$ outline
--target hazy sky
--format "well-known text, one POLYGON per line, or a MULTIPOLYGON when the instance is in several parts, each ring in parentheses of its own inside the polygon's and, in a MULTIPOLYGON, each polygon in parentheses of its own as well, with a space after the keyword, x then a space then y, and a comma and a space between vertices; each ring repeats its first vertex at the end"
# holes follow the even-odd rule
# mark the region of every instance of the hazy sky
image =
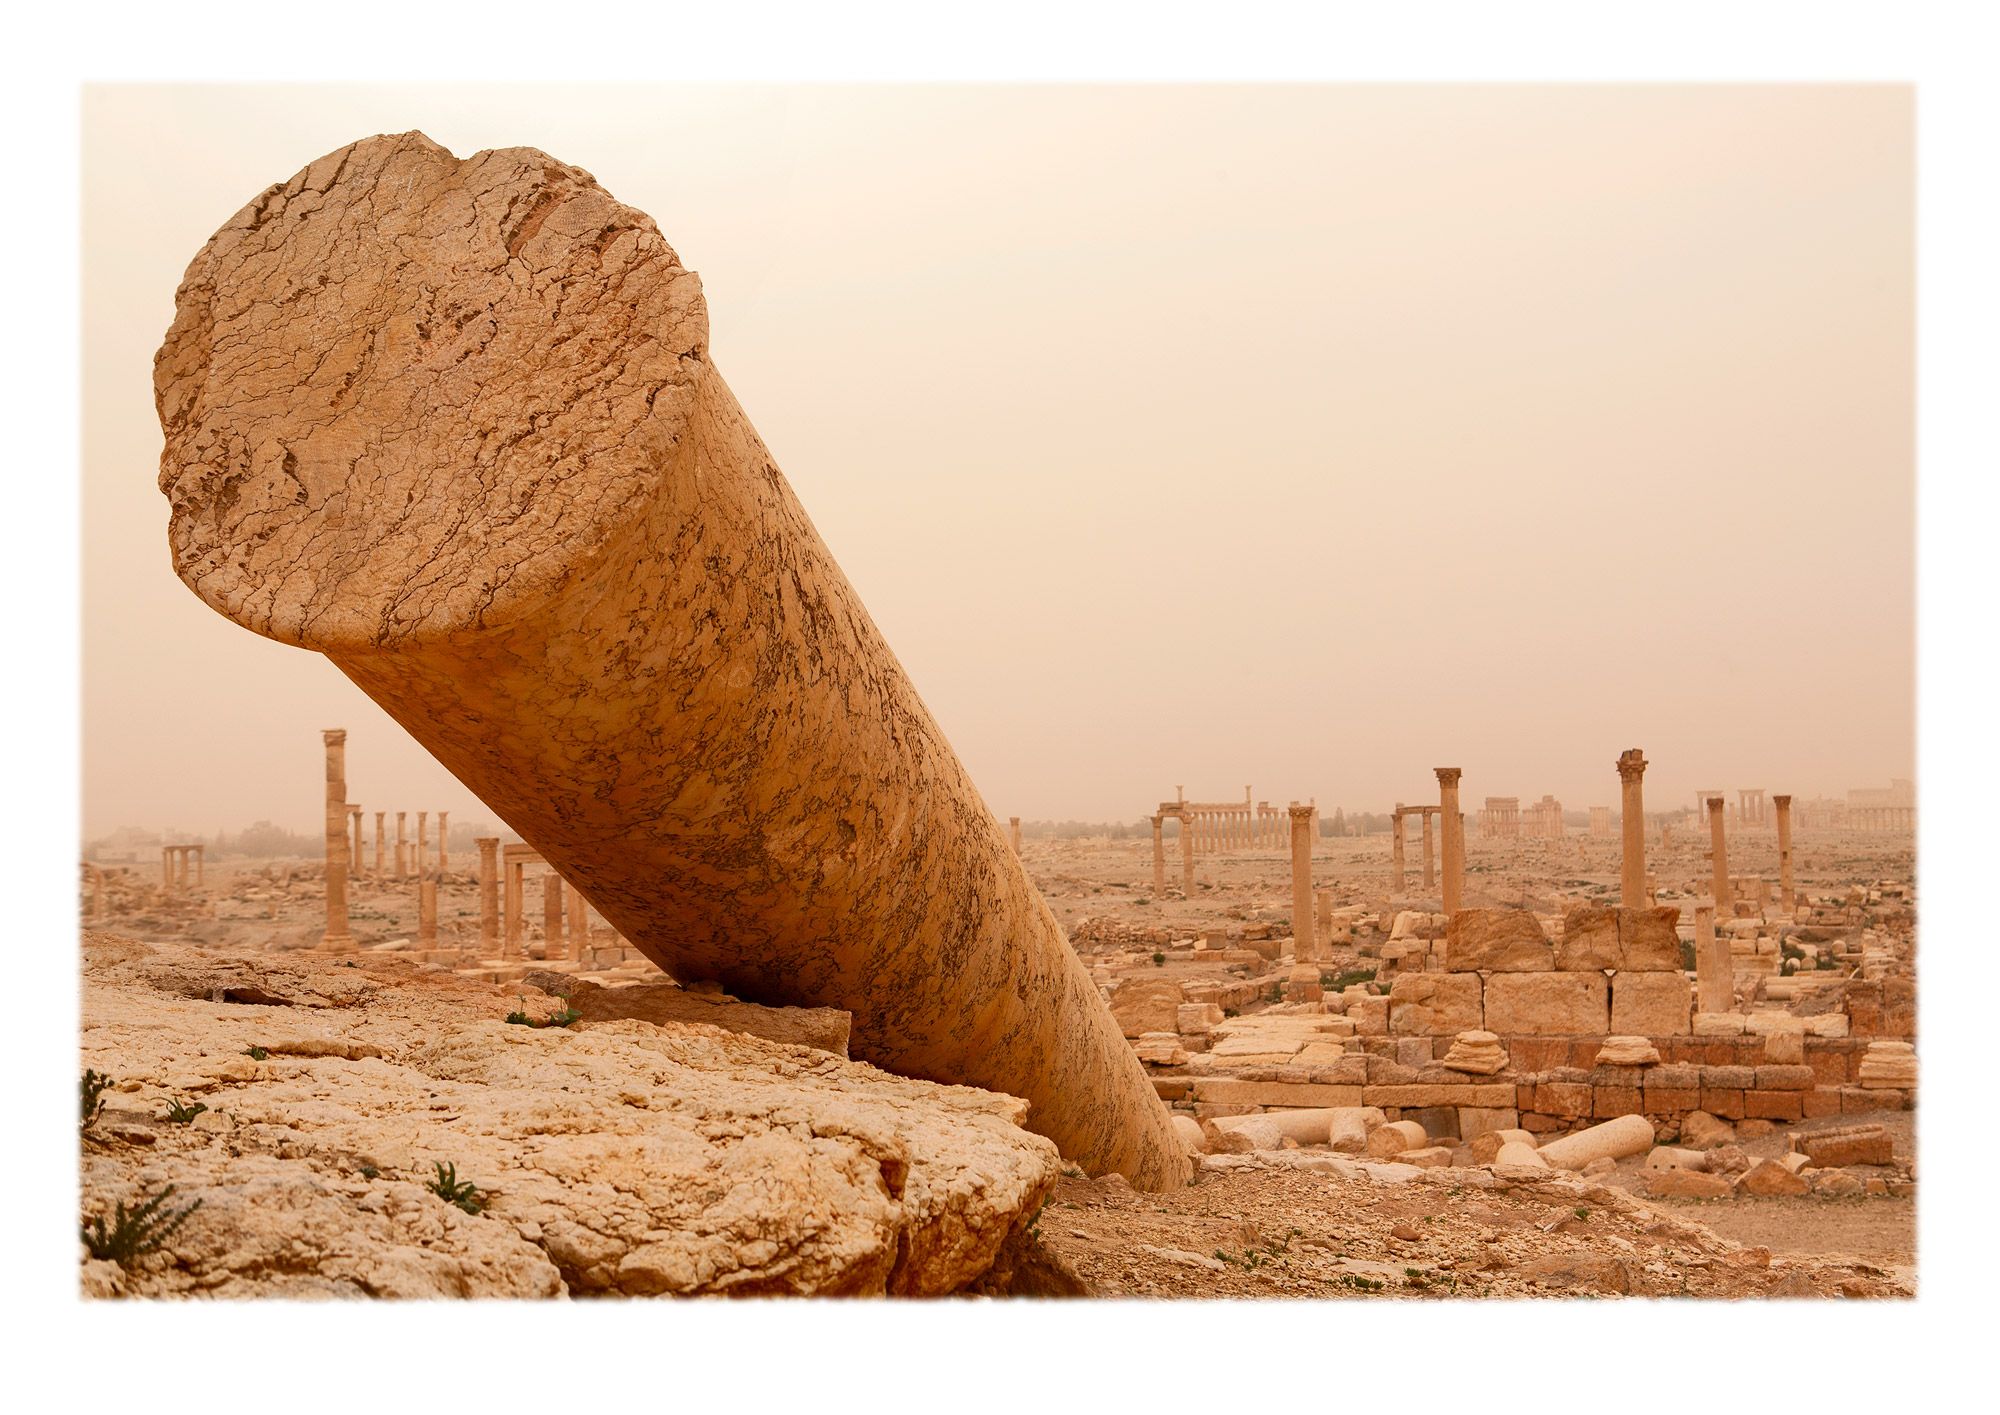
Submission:
POLYGON ((1572 809, 1615 802, 1617 752, 1645 748, 1649 806, 1674 806, 1703 786, 1830 794, 1914 774, 1913 101, 1904 87, 424 87, 92 88, 84 110, 84 833, 129 823, 207 832, 260 818, 315 831, 322 815, 320 727, 347 727, 349 793, 365 808, 492 816, 320 656, 260 639, 207 610, 171 573, 149 373, 184 266, 216 228, 261 189, 361 135, 418 128, 457 153, 529 144, 591 171, 616 197, 649 213, 707 291, 713 357, 998 815, 1131 820, 1174 791, 1372 809, 1436 798, 1432 765, 1463 766, 1463 796, 1556 794, 1572 809))

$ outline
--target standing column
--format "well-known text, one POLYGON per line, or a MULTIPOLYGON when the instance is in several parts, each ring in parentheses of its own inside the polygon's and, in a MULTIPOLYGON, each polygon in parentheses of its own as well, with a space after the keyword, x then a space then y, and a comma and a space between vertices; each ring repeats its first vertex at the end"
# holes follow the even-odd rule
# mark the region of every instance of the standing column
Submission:
POLYGON ((1398 803, 1392 817, 1393 890, 1400 897, 1405 891, 1405 819, 1402 804, 1398 803))
POLYGON ((199 844, 194 847, 195 869, 195 883, 197 887, 203 886, 205 879, 205 844, 199 844))
POLYGON ((568 917, 568 934, 572 942, 571 957, 582 961, 589 939, 587 901, 579 890, 570 884, 566 890, 568 917))
POLYGON ((364 849, 363 836, 363 811, 358 805, 349 807, 352 836, 352 844, 350 861, 352 875, 358 879, 363 872, 364 849))
POLYGON ((569 957, 564 938, 563 881, 558 873, 551 869, 543 875, 543 903, 544 913, 545 959, 560 959, 569 957))
POLYGON ((1163 837, 1163 816, 1156 814, 1151 817, 1153 853, 1153 867, 1154 893, 1156 897, 1165 895, 1165 857, 1163 837))
POLYGON ((479 855, 480 934, 481 957, 494 958, 498 953, 499 915, 498 837, 476 839, 479 855))
POLYGON ((174 884, 173 871, 171 863, 171 847, 162 846, 161 851, 161 860, 162 882, 163 889, 171 891, 174 884))
POLYGON ((1794 913, 1794 890, 1790 836, 1790 810, 1792 797, 1788 794, 1779 794, 1771 798, 1775 807, 1780 876, 1781 901, 1784 912, 1789 915, 1794 913))
POLYGON ((445 872, 448 864, 448 845, 447 841, 448 811, 439 811, 438 816, 438 838, 437 871, 440 876, 445 872))
POLYGON ((1292 903, 1295 963, 1308 961, 1317 957, 1311 860, 1312 850, 1311 829, 1313 812, 1311 807, 1292 804, 1288 809, 1291 833, 1292 903))
POLYGON ((375 825, 373 875, 378 881, 384 878, 385 820, 386 812, 378 810, 375 814, 375 825))
POLYGON ((428 811, 419 811, 417 815, 417 830, 415 851, 413 857, 413 866, 418 879, 429 877, 430 867, 428 844, 428 811))
POLYGON ((1182 859, 1183 891, 1184 898, 1191 900, 1195 892, 1194 843, 1192 823, 1188 813, 1180 816, 1180 838, 1182 859))
POLYGON ((1010 839, 1015 855, 1020 856, 1022 844, 1019 816, 1009 817, 1009 827, 1010 839))
POLYGON ((1459 784, 1463 769, 1455 767, 1439 767, 1433 769, 1440 785, 1440 803, 1443 863, 1442 906, 1447 918, 1461 907, 1464 864, 1463 822, 1458 805, 1459 784))
POLYGON ((1622 832, 1621 905, 1627 908, 1642 908, 1646 905, 1645 824, 1643 803, 1642 778, 1647 763, 1640 748, 1625 750, 1616 761, 1622 792, 1622 832))
POLYGON ((426 949, 435 949, 437 945, 437 882, 435 878, 419 878, 418 887, 418 939, 420 947, 426 949))
POLYGON ((396 815, 396 878, 401 879, 408 875, 408 859, 406 845, 406 812, 398 811, 396 815))
POLYGON ((1436 887, 1435 854, 1433 828, 1433 812, 1423 809, 1419 812, 1421 819, 1421 847, 1424 890, 1428 892, 1436 887))
POLYGON ((520 957, 524 946, 524 922, 523 918, 524 888, 524 867, 520 861, 502 861, 505 872, 505 945, 502 958, 520 957))
POLYGON ((1721 796, 1713 796, 1707 802, 1712 842, 1712 893, 1718 918, 1726 916, 1730 909, 1730 885, 1726 851, 1724 815, 1725 801, 1721 796))
POLYGON ((321 947, 331 951, 346 951, 354 947, 348 924, 346 892, 348 852, 346 789, 344 770, 344 746, 347 734, 344 729, 329 729, 322 732, 325 754, 325 808, 324 819, 326 924, 321 947))
POLYGON ((1695 908, 1695 943, 1697 982, 1697 1011, 1709 1013, 1730 1012, 1734 1006, 1734 964, 1727 942, 1719 939, 1715 927, 1716 910, 1709 904, 1697 904, 1695 908))

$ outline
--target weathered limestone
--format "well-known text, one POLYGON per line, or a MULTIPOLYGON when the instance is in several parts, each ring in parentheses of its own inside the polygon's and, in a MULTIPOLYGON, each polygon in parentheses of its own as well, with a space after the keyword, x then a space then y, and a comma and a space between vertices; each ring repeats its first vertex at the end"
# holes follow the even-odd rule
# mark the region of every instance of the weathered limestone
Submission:
POLYGON ((437 943, 437 880, 433 878, 422 878, 418 883, 419 945, 427 949, 435 948, 437 943))
POLYGON ((480 957, 497 957, 499 942, 499 873, 498 852, 500 843, 498 837, 485 837, 475 841, 479 852, 480 957))
POLYGON ((1183 813, 1179 818, 1179 833, 1182 861, 1182 891, 1184 899, 1193 899, 1195 891, 1194 841, 1190 818, 1183 813))
POLYGON ((1616 1034, 1648 1037, 1686 1034, 1690 1031, 1692 998, 1687 980, 1681 972, 1646 972, 1618 971, 1611 980, 1610 1030, 1616 1034))
POLYGON ((1555 951, 1534 914, 1518 909, 1473 909, 1448 912, 1444 967, 1453 972, 1546 972, 1555 966, 1555 951))
POLYGON ((320 946, 323 950, 341 952, 352 950, 356 946, 349 930, 346 894, 348 848, 344 759, 345 729, 329 729, 322 732, 325 755, 325 862, 324 866, 326 922, 320 946))
POLYGON ((1541 1157, 1552 1168, 1580 1170, 1592 1161, 1604 1156, 1615 1160, 1647 1151, 1654 1145, 1655 1137, 1651 1122, 1641 1115, 1624 1115, 1540 1146, 1541 1157))
POLYGON ((385 823, 386 811, 375 811, 375 820, 373 870, 373 877, 378 881, 385 877, 385 823))
POLYGON ((590 940, 587 901, 580 890, 571 888, 566 891, 566 901, 568 913, 567 932, 571 942, 571 957, 582 960, 590 940))
POLYGON ((1405 1151, 1426 1147, 1429 1138, 1422 1125, 1414 1121, 1406 1120, 1386 1123, 1374 1128, 1368 1135, 1363 1152, 1374 1157, 1390 1158, 1405 1151))
MULTIPOLYGON (((1645 1035, 1613 1035, 1606 1038, 1593 1061, 1594 1066, 1644 1067, 1660 1064, 1661 1054, 1645 1035)), ((1614 1017, 1616 1012, 1616 983, 1614 979, 1614 1017)))
POLYGON ((259 633, 326 654, 589 898, 622 935, 675 976, 714 980, 749 1001, 840 1006, 855 1015, 854 1054, 888 1068, 1027 1098, 1030 1124, 1081 1165, 1157 1189, 1184 1183, 1189 1164, 1162 1105, 1000 829, 709 359, 703 294, 646 216, 615 201, 584 172, 526 148, 456 158, 418 133, 367 139, 319 160, 236 215, 191 263, 154 375, 176 570, 207 604, 259 633))
POLYGON ((1715 926, 1715 909, 1708 904, 1698 904, 1695 909, 1695 946, 1697 977, 1698 1012, 1707 1013, 1727 1013, 1733 1009, 1735 998, 1734 967, 1727 940, 1718 937, 1715 926))
POLYGON ((1561 936, 1554 946, 1554 967, 1564 970, 1610 969, 1648 971, 1679 969, 1681 962, 1676 926, 1678 907, 1608 909, 1590 905, 1573 905, 1565 914, 1561 936))
POLYGON ((1166 888, 1165 857, 1163 833, 1163 815, 1155 813, 1151 818, 1153 855, 1153 891, 1155 896, 1163 896, 1166 888))
POLYGON ((1622 752, 1616 763, 1621 783, 1622 818, 1621 904, 1628 909, 1644 908, 1648 903, 1642 780, 1647 763, 1640 748, 1632 748, 1622 752))
POLYGON ((437 869, 441 875, 448 869, 448 811, 439 811, 438 816, 438 836, 437 869))
POLYGON ((1431 1036, 1478 1031, 1483 1021, 1480 978, 1470 973, 1418 972, 1396 976, 1389 995, 1389 1026, 1392 1034, 1431 1036))
POLYGON ((1866 1124, 1795 1135, 1794 1143, 1814 1167, 1829 1168, 1860 1164, 1890 1164, 1893 1160, 1893 1141, 1885 1127, 1879 1124, 1866 1124))
POLYGON ((1724 800, 1720 795, 1710 797, 1707 802, 1711 833, 1712 895, 1718 915, 1725 915, 1730 911, 1731 899, 1730 882, 1727 863, 1724 818, 1724 800))
POLYGON ((1020 820, 1018 816, 1009 817, 1009 835, 1011 848, 1018 857, 1021 852, 1022 842, 1020 820))
POLYGON ((1772 796, 1776 814, 1776 826, 1779 860, 1781 905, 1784 912, 1789 915, 1795 912, 1795 897, 1792 864, 1791 841, 1791 816, 1790 812, 1792 797, 1787 793, 1772 796))
POLYGON ((1503 1035, 1605 1035, 1609 1030, 1609 986, 1602 972, 1495 972, 1484 981, 1484 1029, 1503 1035))
POLYGON ((1392 831, 1393 893, 1400 898, 1405 892, 1405 815, 1403 803, 1397 802, 1391 818, 1392 831))
POLYGON ((1440 826, 1443 836, 1443 910, 1448 916, 1460 909, 1463 889, 1464 857, 1463 823, 1458 804, 1458 792, 1462 769, 1455 767, 1434 767, 1440 787, 1440 826))
POLYGON ((1426 810, 1421 813, 1421 842, 1423 887, 1427 893, 1436 887, 1436 879, 1433 828, 1433 812, 1426 810))
POLYGON ((1510 1139, 1500 1145, 1491 1163, 1497 1166, 1518 1166, 1546 1169, 1550 1167, 1549 1162, 1533 1144, 1510 1139))
POLYGON ((1462 1031, 1439 1064, 1448 1069, 1473 1074, 1493 1075, 1504 1069, 1508 1063, 1508 1056, 1495 1033, 1478 1029, 1462 1031))
POLYGON ((1320 957, 1316 937, 1312 880, 1312 808, 1292 803, 1289 808, 1291 835, 1291 861, 1293 925, 1296 960, 1308 960, 1320 957))
POLYGON ((363 813, 361 807, 349 805, 349 818, 352 838, 349 858, 350 862, 349 877, 357 877, 362 873, 364 856, 363 843, 363 813))
POLYGON ((1871 1089, 1915 1090, 1917 1083, 1917 1064, 1913 1043, 1888 1040, 1875 1040, 1870 1042, 1859 1067, 1858 1082, 1861 1087, 1871 1089))
POLYGON ((410 872, 406 838, 406 812, 398 811, 396 815, 396 876, 399 880, 407 877, 410 872))
POLYGON ((1370 1106, 1336 1107, 1331 1111, 1327 1141, 1330 1148, 1338 1152, 1358 1154, 1366 1152, 1368 1135, 1387 1121, 1382 1109, 1370 1106))

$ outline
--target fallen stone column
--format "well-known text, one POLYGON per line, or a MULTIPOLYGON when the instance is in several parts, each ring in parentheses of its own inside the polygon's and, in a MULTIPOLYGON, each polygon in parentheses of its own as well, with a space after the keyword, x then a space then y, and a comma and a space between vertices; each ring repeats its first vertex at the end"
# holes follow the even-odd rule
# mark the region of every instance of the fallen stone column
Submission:
POLYGON ((1541 1146, 1539 1152, 1545 1163, 1555 1168, 1578 1170, 1600 1157, 1619 1159, 1649 1150, 1656 1142, 1652 1125, 1643 1115, 1624 1115, 1541 1146))
POLYGON ((984 802, 710 360, 703 292, 645 214, 619 204, 586 173, 528 148, 456 158, 418 133, 366 139, 321 159, 233 216, 191 263, 154 373, 175 570, 208 605, 263 636, 323 652, 587 897, 617 930, 674 977, 768 1004, 837 1006, 854 1014, 853 1055, 907 1075, 1012 1093, 1033 1103, 1027 1122, 1083 1167, 1157 1190, 1185 1183, 1190 1164, 1162 1103, 984 802))

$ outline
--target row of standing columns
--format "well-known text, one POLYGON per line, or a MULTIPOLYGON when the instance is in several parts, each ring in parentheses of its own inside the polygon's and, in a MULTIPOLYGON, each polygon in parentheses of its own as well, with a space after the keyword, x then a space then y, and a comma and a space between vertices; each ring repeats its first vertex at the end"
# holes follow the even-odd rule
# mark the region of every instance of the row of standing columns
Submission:
POLYGON ((200 886, 205 880, 205 844, 190 844, 161 847, 162 883, 170 891, 200 886), (190 864, 192 860, 193 874, 190 880, 190 864))
POLYGON ((1420 816, 1423 888, 1428 891, 1435 887, 1436 879, 1434 856, 1432 817, 1441 811, 1436 807, 1410 807, 1398 802, 1392 815, 1392 843, 1394 891, 1398 896, 1405 892, 1406 884, 1405 856, 1406 852, 1406 818, 1411 815, 1420 816))
MULTIPOLYGON (((348 800, 345 772, 345 729, 325 729, 322 734, 325 757, 325 868, 326 922, 320 947, 330 951, 351 951, 355 946, 349 926, 347 889, 349 881, 364 874, 363 807, 348 800)), ((394 879, 416 878, 419 942, 434 946, 437 935, 437 879, 448 867, 448 811, 437 812, 438 840, 434 866, 429 846, 429 811, 418 812, 414 848, 407 836, 407 812, 396 811, 394 879)), ((373 877, 379 880, 392 877, 386 870, 386 811, 375 811, 373 877)))

